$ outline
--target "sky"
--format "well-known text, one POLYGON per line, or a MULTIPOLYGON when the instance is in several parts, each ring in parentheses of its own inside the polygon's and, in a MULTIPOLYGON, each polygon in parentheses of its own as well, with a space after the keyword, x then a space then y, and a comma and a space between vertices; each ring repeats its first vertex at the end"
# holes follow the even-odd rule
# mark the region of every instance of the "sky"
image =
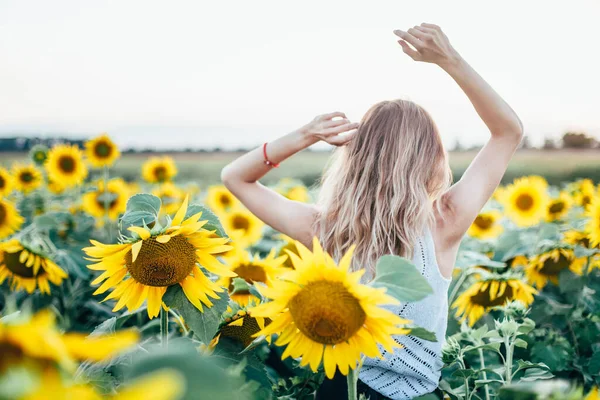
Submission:
POLYGON ((58 132, 81 138, 107 131, 121 146, 150 147, 242 147, 261 143, 293 130, 320 114, 342 110, 353 120, 359 120, 371 105, 384 99, 405 98, 424 106, 433 116, 448 147, 457 140, 466 145, 483 143, 490 135, 457 85, 437 66, 413 62, 401 50, 392 31, 427 22, 439 24, 463 57, 505 98, 522 119, 527 134, 535 144, 547 137, 558 138, 567 130, 579 130, 600 137, 600 54, 598 50, 600 0, 456 1, 311 1, 251 1, 51 0, 0 0, 0 138, 20 134, 52 135, 58 132))

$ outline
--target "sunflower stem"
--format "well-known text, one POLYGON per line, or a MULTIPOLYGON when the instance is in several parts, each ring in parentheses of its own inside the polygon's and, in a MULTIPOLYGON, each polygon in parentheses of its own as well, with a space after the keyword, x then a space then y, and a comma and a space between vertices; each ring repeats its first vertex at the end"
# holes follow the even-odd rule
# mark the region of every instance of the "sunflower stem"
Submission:
MULTIPOLYGON (((481 369, 485 369, 485 362, 483 352, 481 348, 479 348, 478 351, 480 359, 481 369)), ((484 385, 485 394, 485 398, 486 400, 490 400, 490 396, 488 384, 484 385)), ((487 380, 487 373, 484 371, 482 372, 483 380, 487 380)))
POLYGON ((461 274, 458 280, 454 286, 452 291, 449 297, 449 299, 448 303, 451 304, 453 303, 455 297, 462 286, 464 282, 468 275, 465 271, 461 271, 461 274))
POLYGON ((162 347, 167 348, 168 348, 168 315, 168 311, 166 311, 161 306, 160 313, 160 323, 161 343, 162 347))
POLYGON ((112 242, 111 228, 109 225, 109 209, 110 203, 109 203, 107 194, 108 192, 107 186, 108 186, 109 175, 109 171, 108 166, 105 165, 103 168, 103 191, 104 213, 104 225, 106 233, 109 243, 112 242))
POLYGON ((347 376, 348 396, 348 400, 357 400, 358 398, 357 388, 358 378, 358 369, 350 369, 350 370, 347 376))

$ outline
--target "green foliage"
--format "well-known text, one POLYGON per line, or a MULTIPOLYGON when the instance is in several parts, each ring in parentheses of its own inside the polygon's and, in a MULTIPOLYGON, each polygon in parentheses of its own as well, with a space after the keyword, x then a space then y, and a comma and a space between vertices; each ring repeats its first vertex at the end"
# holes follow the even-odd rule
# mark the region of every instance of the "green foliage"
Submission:
POLYGON ((213 304, 211 308, 204 307, 203 312, 190 303, 182 289, 179 285, 174 285, 169 287, 163 298, 164 303, 174 309, 183 317, 186 323, 194 333, 195 337, 203 343, 208 345, 217 332, 222 315, 226 310, 229 299, 227 293, 221 293, 219 299, 211 299, 213 304))
POLYGON ((418 301, 434 292, 427 281, 410 261, 403 257, 388 255, 384 255, 378 261, 376 267, 376 278, 371 282, 371 286, 378 288, 386 288, 386 293, 401 302, 418 301))

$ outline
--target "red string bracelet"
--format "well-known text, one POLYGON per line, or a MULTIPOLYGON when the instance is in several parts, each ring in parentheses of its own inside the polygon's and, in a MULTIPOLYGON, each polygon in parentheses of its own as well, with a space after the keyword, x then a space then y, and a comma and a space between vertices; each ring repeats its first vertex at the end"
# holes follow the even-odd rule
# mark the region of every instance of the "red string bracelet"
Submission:
POLYGON ((264 163, 268 166, 275 168, 279 167, 279 163, 274 163, 269 160, 267 154, 267 142, 265 142, 263 146, 264 163))

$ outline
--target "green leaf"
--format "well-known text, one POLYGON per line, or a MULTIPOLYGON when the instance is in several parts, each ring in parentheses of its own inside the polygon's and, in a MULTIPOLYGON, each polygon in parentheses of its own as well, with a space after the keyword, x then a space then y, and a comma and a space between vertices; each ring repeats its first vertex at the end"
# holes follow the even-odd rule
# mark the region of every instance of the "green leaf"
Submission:
POLYGON ((539 240, 540 242, 545 240, 549 241, 556 242, 560 241, 561 236, 559 228, 557 224, 549 223, 545 223, 547 224, 543 224, 539 232, 539 240))
POLYGON ((140 226, 149 225, 158 219, 159 211, 160 213, 161 202, 160 198, 149 194, 136 194, 129 199, 127 203, 126 210, 120 221, 124 228, 131 226, 140 226))
POLYGON ((530 382, 538 380, 549 379, 553 378, 554 376, 551 372, 546 369, 538 368, 532 368, 526 370, 524 375, 525 376, 521 377, 520 381, 530 382))
POLYGON ((452 374, 453 377, 462 378, 469 378, 478 374, 475 370, 468 368, 470 369, 459 369, 455 370, 452 374))
POLYGON ((140 226, 149 225, 157 219, 156 215, 150 212, 146 211, 133 211, 131 212, 127 212, 122 216, 120 221, 123 226, 123 228, 127 228, 131 226, 140 226))
POLYGON ((427 281, 410 261, 403 257, 388 255, 384 255, 378 261, 376 267, 376 277, 369 285, 378 288, 386 288, 387 294, 395 298, 401 302, 411 302, 418 301, 433 293, 433 290, 427 281))
POLYGON ((258 384, 254 382, 246 382, 244 377, 241 373, 240 368, 236 368, 237 363, 230 367, 224 364, 217 358, 200 355, 197 351, 194 344, 188 339, 180 338, 180 340, 170 340, 168 351, 159 347, 150 347, 146 353, 138 353, 132 361, 131 366, 124 366, 125 372, 125 382, 134 382, 135 378, 140 378, 150 373, 165 369, 174 370, 184 381, 184 391, 183 396, 177 398, 183 400, 213 399, 252 400, 261 398, 256 393, 258 384))
POLYGON ((557 345, 544 342, 538 342, 533 345, 531 351, 531 361, 543 363, 549 367, 553 371, 563 371, 569 369, 569 365, 572 360, 572 355, 568 348, 564 348, 567 343, 563 345, 557 345))
POLYGON ((535 327, 535 323, 532 319, 526 318, 522 322, 517 329, 518 334, 526 334, 532 331, 535 327))
POLYGON ((232 280, 233 287, 233 291, 231 291, 231 294, 235 294, 239 292, 248 293, 250 290, 250 285, 245 281, 247 280, 237 277, 233 277, 232 280))
POLYGON ((185 319, 186 323, 194 333, 199 340, 208 345, 217 332, 221 317, 228 305, 229 297, 226 293, 221 293, 219 299, 210 299, 213 304, 210 308, 203 306, 203 313, 192 304, 188 300, 180 285, 174 285, 169 287, 163 298, 166 305, 173 308, 185 319))
POLYGON ((514 346, 522 348, 527 348, 528 344, 525 340, 518 338, 514 341, 514 346))
POLYGON ((126 208, 126 213, 130 212, 141 211, 148 212, 154 215, 158 216, 161 206, 161 201, 159 197, 149 194, 137 194, 129 198, 126 208))
POLYGON ((501 269, 506 267, 506 263, 502 262, 493 261, 488 257, 481 253, 473 251, 464 251, 460 252, 455 264, 456 268, 465 269, 478 266, 483 266, 495 269, 501 269))
POLYGON ((202 211, 201 221, 209 221, 202 228, 212 231, 216 231, 216 234, 222 237, 228 237, 217 215, 213 213, 210 209, 202 205, 195 204, 191 204, 188 208, 187 212, 185 216, 186 219, 202 211))
POLYGON ((435 333, 427 330, 425 328, 417 327, 410 327, 410 331, 409 335, 426 341, 433 342, 437 342, 437 339, 435 333))

